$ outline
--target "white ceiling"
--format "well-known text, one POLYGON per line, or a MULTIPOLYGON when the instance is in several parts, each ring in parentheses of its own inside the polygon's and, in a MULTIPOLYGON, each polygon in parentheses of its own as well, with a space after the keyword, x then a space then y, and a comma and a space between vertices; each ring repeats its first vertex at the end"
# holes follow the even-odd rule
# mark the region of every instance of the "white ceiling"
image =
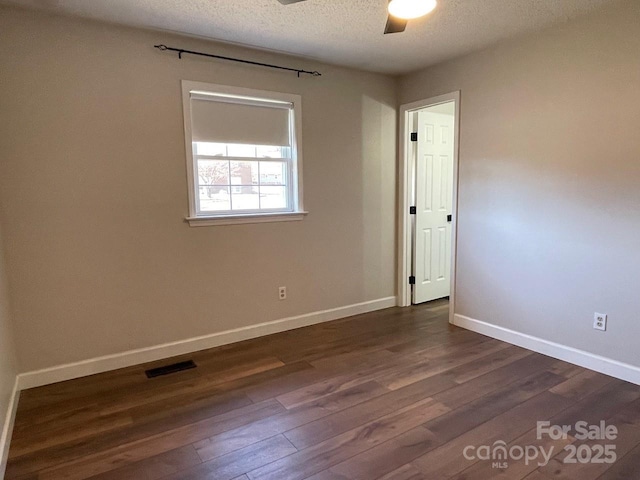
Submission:
POLYGON ((307 0, 301 3, 283 6, 276 0, 0 0, 0 3, 9 3, 124 24, 172 31, 309 57, 329 63, 354 67, 366 70, 397 74, 411 71, 482 48, 500 40, 566 20, 594 10, 616 0, 438 0, 439 5, 429 16, 409 22, 406 32, 390 35, 382 35, 385 23, 387 0, 307 0))

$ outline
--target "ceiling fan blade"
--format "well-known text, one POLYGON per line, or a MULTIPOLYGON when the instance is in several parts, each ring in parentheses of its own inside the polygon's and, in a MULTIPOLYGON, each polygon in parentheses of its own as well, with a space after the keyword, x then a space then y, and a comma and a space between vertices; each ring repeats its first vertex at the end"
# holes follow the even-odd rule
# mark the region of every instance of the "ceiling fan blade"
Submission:
POLYGON ((389 15, 387 19, 387 22, 385 27, 384 34, 388 34, 404 32, 406 28, 407 24, 407 20, 394 17, 389 15))
POLYGON ((281 4, 286 5, 287 5, 300 2, 306 0, 278 0, 281 4))

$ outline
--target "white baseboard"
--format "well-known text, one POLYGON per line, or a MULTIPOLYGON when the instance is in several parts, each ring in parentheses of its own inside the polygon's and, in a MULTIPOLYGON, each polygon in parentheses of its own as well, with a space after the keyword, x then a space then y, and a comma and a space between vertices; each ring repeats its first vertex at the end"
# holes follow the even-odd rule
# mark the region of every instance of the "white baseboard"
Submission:
POLYGON ((103 372, 163 359, 271 334, 369 312, 395 306, 397 297, 387 297, 379 299, 341 307, 296 316, 188 339, 96 358, 25 373, 18 375, 18 388, 21 390, 59 382, 103 372))
POLYGON ((7 462, 9 452, 9 448, 14 425, 20 391, 18 387, 18 378, 16 378, 5 418, 4 426, 0 435, 0 479, 4 478, 7 462))
POLYGON ((605 357, 522 333, 502 327, 461 315, 454 314, 453 324, 466 329, 555 358, 636 384, 640 385, 640 367, 624 363, 605 357))

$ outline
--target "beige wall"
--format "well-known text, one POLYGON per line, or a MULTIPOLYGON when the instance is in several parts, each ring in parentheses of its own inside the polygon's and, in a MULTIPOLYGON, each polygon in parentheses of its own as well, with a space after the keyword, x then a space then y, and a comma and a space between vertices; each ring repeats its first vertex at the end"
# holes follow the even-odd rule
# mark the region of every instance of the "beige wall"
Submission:
POLYGON ((3 8, 0 12, 0 56, 2 63, 0 98, 0 193, 18 348, 21 371, 31 370, 394 295, 396 79, 390 77, 353 71, 293 58, 165 34, 3 8), (310 214, 303 222, 192 228, 183 221, 188 211, 180 80, 184 79, 300 94, 303 100, 304 203, 310 214), (159 43, 322 71, 323 77, 310 77, 192 57, 181 60, 151 47, 159 43), (288 286, 288 300, 277 300, 277 287, 288 286))
MULTIPOLYGON (((290 316, 394 295, 394 250, 396 82, 393 78, 324 65, 309 61, 171 35, 46 15, 0 7, 0 153, 0 215, 4 236, 21 372, 220 331, 290 316), (301 94, 303 98, 304 188, 309 217, 301 222, 198 228, 188 228, 186 180, 179 80, 185 79, 301 94), (323 77, 313 78, 197 58, 181 60, 150 47, 158 42, 323 71, 323 77), (279 285, 288 286, 288 300, 276 300, 279 285)), ((640 4, 629 0, 612 9, 401 78, 399 85, 400 104, 461 89, 461 120, 457 313, 637 365, 640 359, 628 340, 640 336, 640 300, 637 296, 640 183, 640 108, 640 4), (593 311, 609 313, 609 332, 597 332, 591 328, 593 311)))
MULTIPOLYGON (((5 426, 6 415, 9 407, 17 373, 17 366, 14 348, 14 342, 11 322, 9 316, 9 298, 2 240, 2 232, 0 228, 0 439, 5 426)), ((3 477, 5 460, 2 456, 4 452, 0 449, 0 478, 3 477)))
POLYGON ((400 83, 401 104, 461 89, 459 220, 456 313, 639 366, 640 358, 636 344, 640 334, 640 247, 640 1, 627 1, 609 10, 404 77, 400 83), (609 313, 609 328, 606 334, 592 329, 593 312, 609 313))

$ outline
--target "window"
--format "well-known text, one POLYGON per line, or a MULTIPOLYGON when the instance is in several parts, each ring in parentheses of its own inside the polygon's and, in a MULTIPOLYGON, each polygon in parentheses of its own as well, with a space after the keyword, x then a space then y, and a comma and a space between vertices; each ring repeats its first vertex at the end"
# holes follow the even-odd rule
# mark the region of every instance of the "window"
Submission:
POLYGON ((189 182, 189 199, 190 213, 188 219, 191 225, 206 225, 276 221, 300 220, 306 212, 302 209, 301 184, 300 132, 300 96, 294 95, 183 81, 183 99, 189 182))

